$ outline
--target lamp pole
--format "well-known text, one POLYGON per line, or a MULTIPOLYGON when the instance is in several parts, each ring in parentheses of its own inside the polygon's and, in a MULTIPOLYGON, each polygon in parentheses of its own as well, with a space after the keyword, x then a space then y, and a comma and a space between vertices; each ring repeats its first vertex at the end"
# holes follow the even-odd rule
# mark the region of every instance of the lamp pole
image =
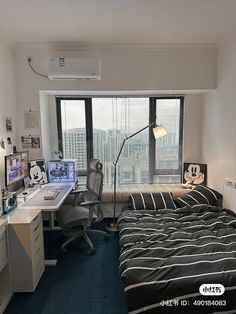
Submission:
POLYGON ((123 140, 115 162, 113 162, 114 168, 114 181, 113 200, 113 222, 109 224, 106 228, 108 231, 115 232, 117 231, 116 218, 116 192, 117 174, 117 165, 120 158, 121 153, 123 149, 125 142, 129 139, 138 134, 144 130, 152 126, 155 126, 156 124, 157 123, 153 122, 148 125, 134 133, 129 136, 126 136, 123 140))

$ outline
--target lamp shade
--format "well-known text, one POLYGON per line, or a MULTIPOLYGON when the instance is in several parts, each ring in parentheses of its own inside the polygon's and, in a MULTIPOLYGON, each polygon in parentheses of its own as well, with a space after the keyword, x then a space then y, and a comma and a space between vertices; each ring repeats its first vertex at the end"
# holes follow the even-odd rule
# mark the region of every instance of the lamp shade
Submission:
POLYGON ((163 136, 167 134, 167 132, 162 124, 160 124, 153 128, 153 131, 155 139, 156 139, 163 136))

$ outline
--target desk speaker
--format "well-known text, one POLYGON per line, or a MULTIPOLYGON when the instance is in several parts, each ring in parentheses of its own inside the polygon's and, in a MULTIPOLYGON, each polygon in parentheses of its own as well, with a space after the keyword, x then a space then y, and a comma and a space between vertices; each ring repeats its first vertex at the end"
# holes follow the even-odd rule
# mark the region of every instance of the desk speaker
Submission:
POLYGON ((3 197, 2 198, 2 205, 3 213, 5 214, 9 213, 9 212, 17 207, 17 197, 16 193, 9 193, 9 194, 3 197))

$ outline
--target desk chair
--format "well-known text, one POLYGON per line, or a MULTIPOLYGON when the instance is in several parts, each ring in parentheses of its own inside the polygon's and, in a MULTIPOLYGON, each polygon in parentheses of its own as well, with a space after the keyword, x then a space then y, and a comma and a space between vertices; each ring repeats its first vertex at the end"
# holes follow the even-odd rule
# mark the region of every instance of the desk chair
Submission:
POLYGON ((92 230, 91 225, 102 220, 103 217, 100 205, 103 185, 103 177, 102 166, 101 162, 97 159, 92 159, 89 161, 88 168, 87 181, 86 185, 87 189, 83 191, 74 191, 75 199, 73 205, 63 205, 57 213, 57 220, 59 225, 63 230, 64 234, 69 238, 61 245, 61 249, 64 253, 66 250, 66 246, 71 242, 77 238, 81 236, 84 238, 90 248, 91 253, 95 253, 95 249, 88 235, 91 232, 93 232, 101 234, 108 238, 108 234, 104 231, 98 230, 92 230))

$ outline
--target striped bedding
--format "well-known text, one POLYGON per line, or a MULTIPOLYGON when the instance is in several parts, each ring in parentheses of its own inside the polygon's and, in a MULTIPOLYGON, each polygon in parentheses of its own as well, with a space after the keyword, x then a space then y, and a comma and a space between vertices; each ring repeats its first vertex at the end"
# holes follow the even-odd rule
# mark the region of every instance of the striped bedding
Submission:
POLYGON ((156 211, 151 210, 127 211, 122 213, 118 219, 118 228, 121 248, 120 261, 120 273, 128 303, 129 313, 220 313, 236 313, 236 215, 229 210, 207 205, 199 205, 191 207, 185 207, 174 210, 165 209, 156 211), (204 283, 221 284, 226 288, 224 294, 220 296, 204 296, 199 293, 199 286, 204 283))

